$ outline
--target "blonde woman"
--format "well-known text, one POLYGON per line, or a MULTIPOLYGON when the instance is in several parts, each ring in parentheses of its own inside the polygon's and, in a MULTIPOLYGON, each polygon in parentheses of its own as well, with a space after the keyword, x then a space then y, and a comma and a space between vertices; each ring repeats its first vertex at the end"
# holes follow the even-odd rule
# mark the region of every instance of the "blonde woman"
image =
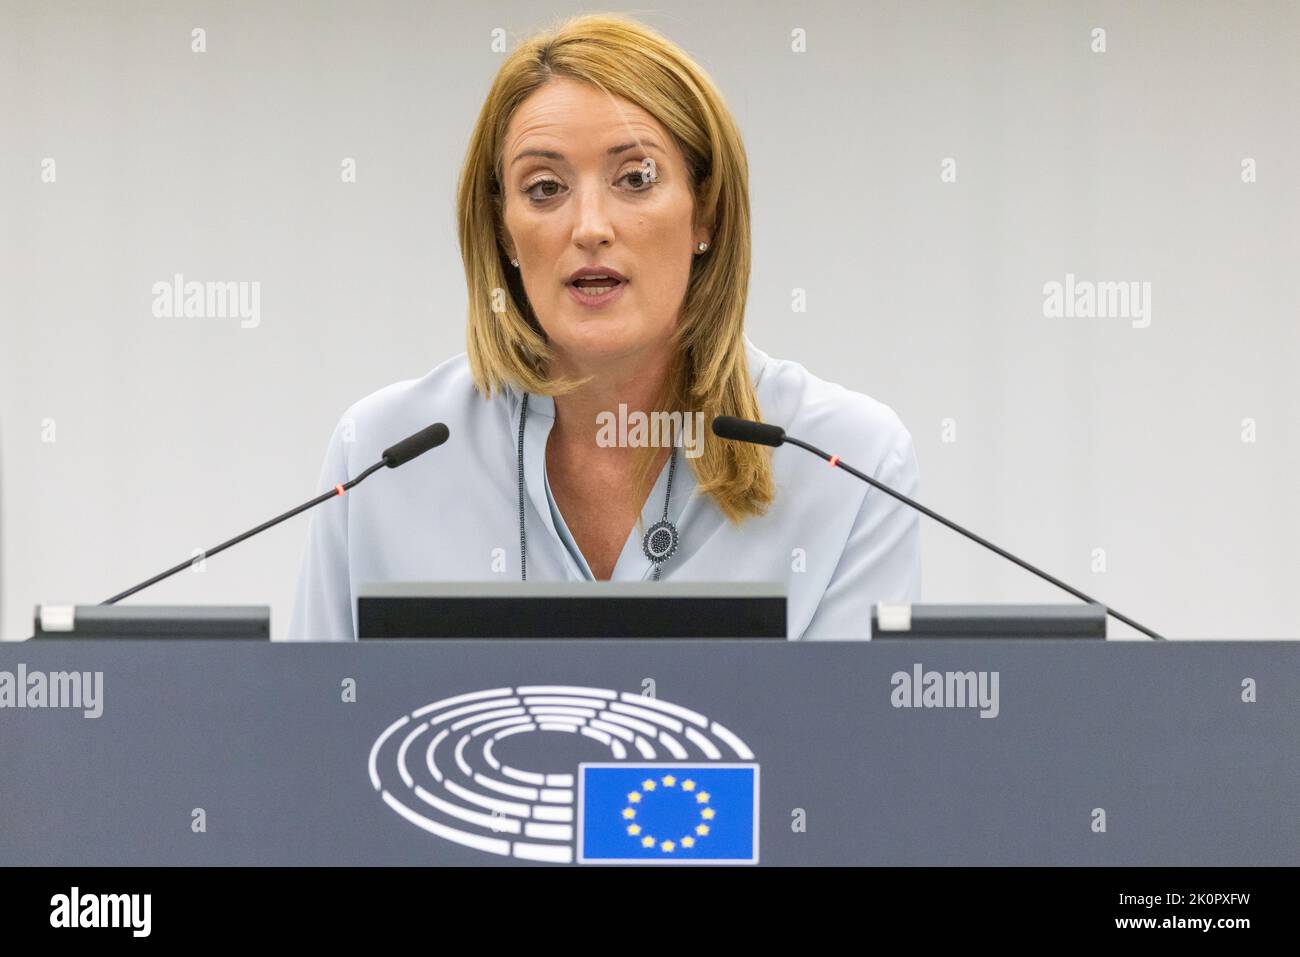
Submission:
POLYGON ((459 185, 458 222, 468 290, 468 349, 416 380, 399 382, 358 401, 342 417, 327 450, 320 486, 340 484, 378 458, 382 448, 438 419, 450 426, 449 445, 386 476, 384 482, 313 513, 289 637, 310 640, 354 638, 356 594, 361 583, 407 580, 753 580, 786 584, 790 639, 868 638, 873 602, 920 598, 919 517, 896 500, 796 452, 723 441, 707 431, 716 414, 766 420, 851 462, 910 497, 917 495, 919 473, 910 435, 891 408, 762 353, 742 332, 751 257, 747 162, 737 126, 709 77, 675 44, 632 19, 588 14, 522 43, 501 66, 472 133, 459 185))

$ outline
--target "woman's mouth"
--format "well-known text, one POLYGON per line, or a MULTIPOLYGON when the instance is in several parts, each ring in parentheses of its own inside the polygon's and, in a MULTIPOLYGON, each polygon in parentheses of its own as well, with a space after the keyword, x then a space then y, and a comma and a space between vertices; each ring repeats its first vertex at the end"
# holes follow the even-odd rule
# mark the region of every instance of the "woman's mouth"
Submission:
POLYGON ((579 277, 570 281, 567 286, 573 299, 583 305, 592 306, 606 305, 620 298, 628 282, 607 274, 593 274, 579 277))

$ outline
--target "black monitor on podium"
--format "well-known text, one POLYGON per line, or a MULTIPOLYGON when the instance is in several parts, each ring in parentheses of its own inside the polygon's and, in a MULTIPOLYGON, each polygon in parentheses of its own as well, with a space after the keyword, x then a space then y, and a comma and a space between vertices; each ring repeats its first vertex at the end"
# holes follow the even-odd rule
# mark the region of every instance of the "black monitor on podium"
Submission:
POLYGON ((747 582, 600 582, 479 582, 391 583, 362 585, 357 601, 358 634, 361 639, 553 638, 678 639, 787 639, 786 592, 783 583, 747 582))

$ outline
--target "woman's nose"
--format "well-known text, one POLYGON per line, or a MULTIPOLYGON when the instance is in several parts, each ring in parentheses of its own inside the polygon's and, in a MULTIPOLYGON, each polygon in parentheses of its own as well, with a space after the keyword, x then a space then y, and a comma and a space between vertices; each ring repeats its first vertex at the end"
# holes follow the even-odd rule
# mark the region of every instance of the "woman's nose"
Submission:
POLYGON ((610 217, 609 198, 598 179, 592 186, 581 189, 573 207, 575 211, 575 221, 573 227, 573 242, 581 248, 588 249, 611 242, 614 237, 613 223, 610 217))

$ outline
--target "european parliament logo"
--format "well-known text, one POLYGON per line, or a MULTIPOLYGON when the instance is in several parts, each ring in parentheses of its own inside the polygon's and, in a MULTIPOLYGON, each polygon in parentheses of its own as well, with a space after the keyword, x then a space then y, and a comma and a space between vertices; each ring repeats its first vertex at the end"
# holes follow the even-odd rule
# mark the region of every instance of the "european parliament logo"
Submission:
POLYGON ((756 764, 634 764, 580 764, 579 771, 578 859, 580 863, 757 863, 759 774, 756 764))
POLYGON ((401 716, 380 733, 371 748, 367 767, 371 784, 385 805, 402 819, 441 840, 490 855, 548 863, 739 864, 758 863, 759 767, 751 750, 732 730, 696 711, 671 702, 612 689, 562 685, 529 685, 481 690, 440 699, 401 716))

